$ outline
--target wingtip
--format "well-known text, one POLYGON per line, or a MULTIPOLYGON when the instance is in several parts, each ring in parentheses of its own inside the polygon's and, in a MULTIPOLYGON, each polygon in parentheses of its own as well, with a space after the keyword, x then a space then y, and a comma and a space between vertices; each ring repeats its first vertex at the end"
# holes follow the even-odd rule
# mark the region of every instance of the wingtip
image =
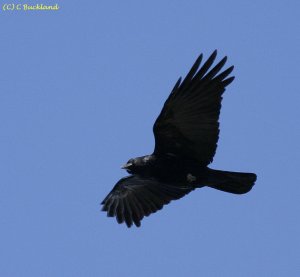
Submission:
POLYGON ((131 228, 133 223, 132 223, 131 219, 130 221, 125 220, 125 221, 127 228, 131 228))
POLYGON ((227 69, 226 70, 226 74, 228 74, 224 77, 226 77, 230 74, 231 74, 234 68, 233 64, 232 66, 231 66, 227 69))
POLYGON ((203 58, 203 53, 201 53, 198 57, 196 61, 199 61, 200 64, 203 58))
POLYGON ((222 83, 224 87, 228 86, 231 82, 232 83, 235 78, 235 76, 231 76, 233 77, 230 77, 224 80, 222 83))
POLYGON ((193 66, 192 65, 192 69, 196 69, 196 71, 199 67, 201 63, 203 58, 203 54, 201 53, 196 60, 193 66))
POLYGON ((179 78, 175 84, 172 90, 171 89, 171 93, 173 93, 177 90, 181 83, 182 77, 179 77, 179 78))
POLYGON ((217 50, 215 49, 212 54, 211 54, 207 60, 208 61, 210 61, 208 62, 212 64, 216 58, 217 54, 217 50))
POLYGON ((135 226, 139 228, 140 226, 141 228, 141 222, 140 221, 138 222, 134 222, 135 226))

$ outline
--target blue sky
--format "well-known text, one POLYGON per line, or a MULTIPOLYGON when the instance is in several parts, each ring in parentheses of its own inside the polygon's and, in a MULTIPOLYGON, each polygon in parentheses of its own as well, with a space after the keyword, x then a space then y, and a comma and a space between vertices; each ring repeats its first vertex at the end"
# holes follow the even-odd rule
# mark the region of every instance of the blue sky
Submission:
POLYGON ((106 276, 300 276, 299 203, 300 196, 299 157, 300 95, 299 90, 300 38, 300 1, 230 1, 62 1, 58 12, 32 11, 0 12, 1 57, 0 130, 0 220, 1 226, 0 275, 5 277, 106 276), (234 74, 236 78, 225 93, 221 115, 221 137, 212 168, 258 173, 258 182, 249 194, 237 196, 205 188, 197 190, 179 201, 173 202, 158 213, 143 220, 141 228, 128 229, 100 211, 100 203, 116 182, 127 174, 119 167, 130 158, 152 152, 154 144, 152 125, 177 78, 185 74, 201 51, 206 57, 215 49, 219 49, 219 59, 228 54, 228 65, 235 65, 234 74))

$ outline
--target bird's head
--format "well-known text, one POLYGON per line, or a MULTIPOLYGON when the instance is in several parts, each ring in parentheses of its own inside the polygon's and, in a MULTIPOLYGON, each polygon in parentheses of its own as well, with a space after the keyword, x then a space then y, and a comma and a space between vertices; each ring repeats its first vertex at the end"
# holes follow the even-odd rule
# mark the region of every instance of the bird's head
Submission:
POLYGON ((127 163, 120 168, 127 170, 126 171, 130 174, 138 173, 142 171, 143 171, 150 162, 152 159, 151 155, 147 155, 147 156, 138 157, 129 159, 127 163))

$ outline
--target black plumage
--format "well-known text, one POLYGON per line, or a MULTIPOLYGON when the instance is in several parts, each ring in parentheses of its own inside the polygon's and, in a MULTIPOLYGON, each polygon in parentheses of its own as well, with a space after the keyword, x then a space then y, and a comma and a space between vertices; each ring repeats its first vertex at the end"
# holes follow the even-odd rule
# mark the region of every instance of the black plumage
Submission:
POLYGON ((171 201, 181 198, 196 188, 207 186, 220 190, 236 194, 242 194, 250 191, 256 180, 256 175, 252 173, 245 173, 233 172, 210 169, 208 165, 212 162, 216 151, 219 134, 219 119, 222 97, 226 87, 235 79, 229 76, 233 69, 233 65, 220 73, 227 60, 226 56, 212 68, 218 51, 214 51, 204 64, 200 67, 204 55, 200 55, 183 81, 179 78, 164 105, 153 127, 155 139, 155 148, 153 154, 130 159, 124 167, 131 175, 121 179, 102 202, 103 209, 109 217, 116 217, 118 223, 125 223, 129 228, 134 224, 139 227, 142 219, 159 210, 171 201))

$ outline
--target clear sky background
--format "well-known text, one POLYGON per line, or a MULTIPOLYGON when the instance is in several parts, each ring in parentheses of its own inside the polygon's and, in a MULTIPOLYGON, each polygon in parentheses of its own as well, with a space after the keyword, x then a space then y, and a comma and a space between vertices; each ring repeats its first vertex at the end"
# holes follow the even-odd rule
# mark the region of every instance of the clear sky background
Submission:
POLYGON ((61 1, 59 12, 34 11, 0 12, 0 70, 0 241, 0 276, 11 277, 144 276, 300 276, 300 224, 299 220, 300 180, 299 168, 300 100, 299 82, 300 48, 300 1, 89 1, 61 1), (251 192, 241 196, 233 195, 206 188, 197 190, 179 201, 172 202, 161 211, 143 220, 141 228, 128 229, 100 211, 100 203, 116 182, 127 174, 119 167, 130 158, 152 152, 154 145, 152 126, 177 78, 186 74, 196 58, 202 51, 206 58, 215 49, 219 50, 218 60, 228 54, 228 66, 235 65, 234 75, 236 79, 225 92, 221 117, 221 136, 212 168, 258 173, 258 181, 251 192))

